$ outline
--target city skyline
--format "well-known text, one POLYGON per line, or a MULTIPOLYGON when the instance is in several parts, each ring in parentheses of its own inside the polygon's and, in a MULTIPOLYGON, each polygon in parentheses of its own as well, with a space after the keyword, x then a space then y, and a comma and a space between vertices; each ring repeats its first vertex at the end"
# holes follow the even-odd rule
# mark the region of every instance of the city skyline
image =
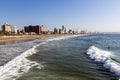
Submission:
POLYGON ((1 0, 0 3, 0 27, 3 23, 7 22, 11 24, 16 25, 17 27, 22 29, 25 25, 31 25, 42 24, 48 26, 49 29, 53 31, 54 27, 58 28, 62 25, 66 26, 67 28, 71 28, 85 30, 93 31, 108 32, 120 32, 120 8, 120 1, 118 0, 1 0))

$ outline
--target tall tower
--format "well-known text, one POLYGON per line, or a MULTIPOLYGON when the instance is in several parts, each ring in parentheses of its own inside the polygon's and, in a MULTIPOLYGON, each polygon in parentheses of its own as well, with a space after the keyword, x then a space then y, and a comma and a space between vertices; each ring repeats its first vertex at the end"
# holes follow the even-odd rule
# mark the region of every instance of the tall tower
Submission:
POLYGON ((66 32, 66 26, 64 32, 65 34, 66 32))
POLYGON ((63 24, 62 27, 61 33, 64 33, 64 30, 65 28, 63 24))
POLYGON ((64 25, 62 25, 62 31, 64 31, 64 25))

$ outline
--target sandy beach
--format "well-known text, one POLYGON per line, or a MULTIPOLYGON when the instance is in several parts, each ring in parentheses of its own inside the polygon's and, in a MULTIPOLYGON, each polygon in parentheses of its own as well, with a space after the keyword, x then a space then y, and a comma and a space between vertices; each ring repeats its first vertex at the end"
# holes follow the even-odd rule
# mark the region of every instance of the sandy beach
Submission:
POLYGON ((67 36, 69 34, 53 34, 51 35, 23 35, 9 36, 1 36, 0 39, 0 43, 5 42, 11 42, 18 41, 27 40, 38 39, 51 37, 60 36, 67 36))

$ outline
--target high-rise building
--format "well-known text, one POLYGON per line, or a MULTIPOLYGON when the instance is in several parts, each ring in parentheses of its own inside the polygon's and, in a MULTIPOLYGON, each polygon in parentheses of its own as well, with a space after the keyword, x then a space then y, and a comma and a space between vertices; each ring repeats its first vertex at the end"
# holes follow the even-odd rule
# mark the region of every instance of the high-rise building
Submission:
POLYGON ((2 32, 5 33, 11 33, 11 25, 7 23, 6 22, 3 26, 2 24, 2 32))
POLYGON ((65 27, 64 33, 68 33, 66 31, 66 29, 65 27))
POLYGON ((59 34, 63 33, 62 32, 61 28, 60 30, 59 28, 59 34))
POLYGON ((69 34, 72 34, 73 31, 70 29, 68 31, 69 34))
POLYGON ((11 25, 7 23, 6 22, 3 26, 2 24, 2 29, 1 29, 3 33, 6 33, 11 34, 12 33, 13 34, 17 34, 17 30, 16 26, 11 25))
POLYGON ((64 31, 64 27, 65 28, 63 24, 62 26, 62 31, 64 31))
POLYGON ((66 27, 65 29, 64 25, 62 25, 61 33, 63 34, 66 33, 66 27))
POLYGON ((17 29, 15 25, 14 28, 14 33, 17 34, 17 29))
POLYGON ((42 25, 41 28, 41 33, 44 34, 48 33, 48 28, 44 25, 42 25))
POLYGON ((57 34, 58 33, 58 29, 56 28, 54 28, 54 34, 57 34))
POLYGON ((11 33, 17 34, 17 30, 16 26, 11 26, 11 33))
POLYGON ((30 25, 29 26, 25 26, 24 29, 25 33, 29 33, 30 34, 34 33, 37 34, 41 34, 41 26, 39 25, 34 26, 30 25))

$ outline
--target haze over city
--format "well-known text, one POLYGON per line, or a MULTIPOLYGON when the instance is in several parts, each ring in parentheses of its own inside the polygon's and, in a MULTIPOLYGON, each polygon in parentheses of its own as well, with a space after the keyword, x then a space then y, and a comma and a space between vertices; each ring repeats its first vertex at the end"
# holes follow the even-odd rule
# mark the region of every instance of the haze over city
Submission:
POLYGON ((15 25, 19 28, 22 28, 27 25, 32 24, 30 25, 42 24, 48 26, 48 28, 52 30, 55 27, 61 27, 61 25, 65 25, 68 28, 72 28, 76 29, 80 28, 81 29, 93 31, 108 32, 120 32, 120 0, 0 0, 0 25, 4 24, 6 22, 15 25))

